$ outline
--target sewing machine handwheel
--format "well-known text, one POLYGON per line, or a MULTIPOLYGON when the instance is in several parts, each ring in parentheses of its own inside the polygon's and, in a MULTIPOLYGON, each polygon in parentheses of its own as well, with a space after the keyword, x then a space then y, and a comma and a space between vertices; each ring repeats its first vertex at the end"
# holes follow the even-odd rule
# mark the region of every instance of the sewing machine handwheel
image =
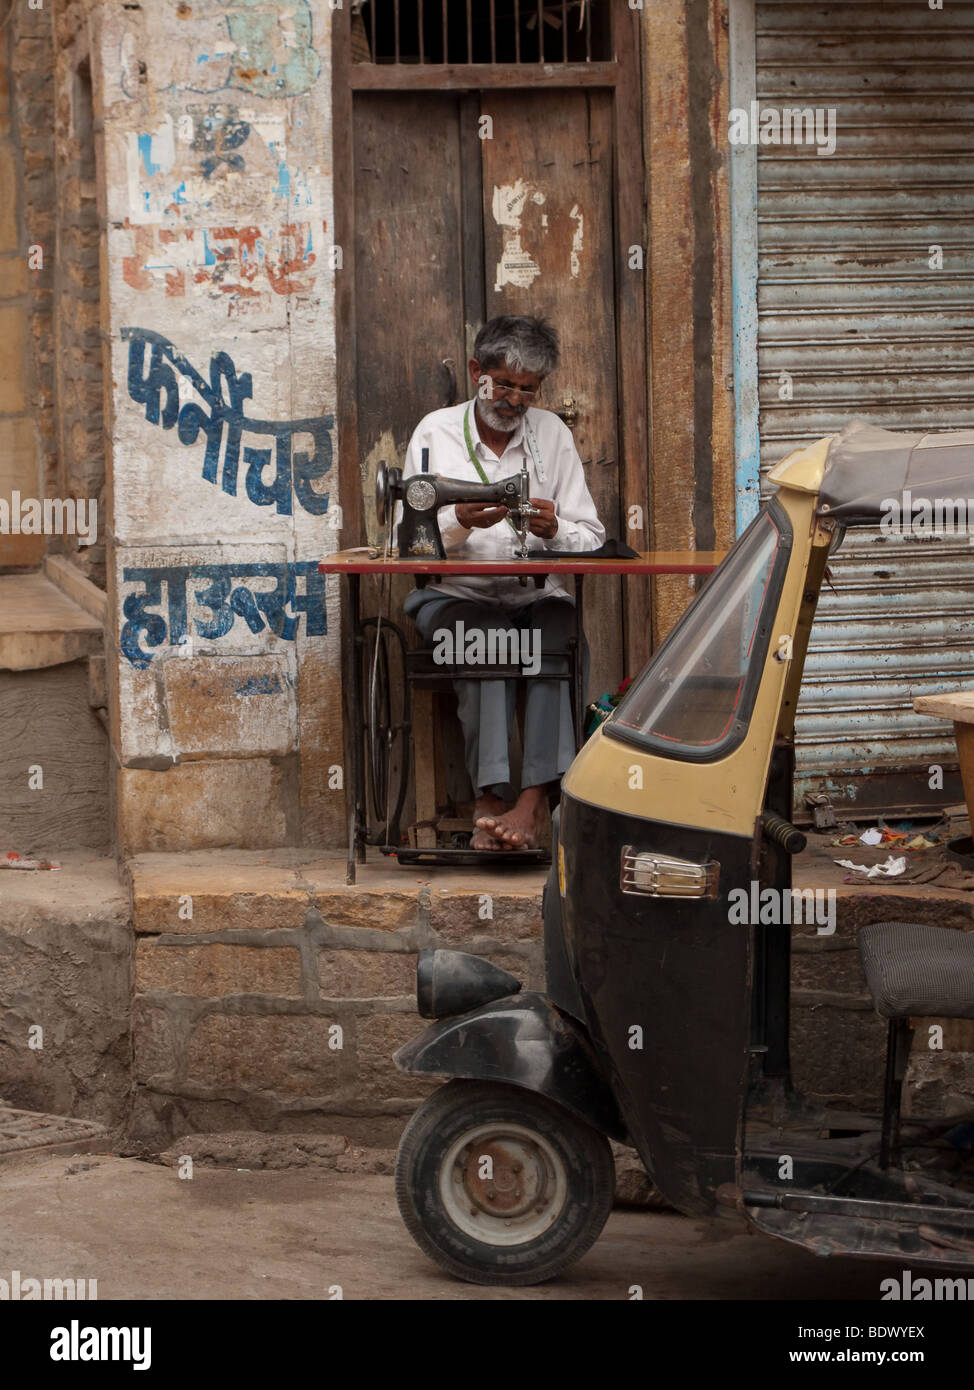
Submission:
POLYGON ((383 460, 377 467, 375 489, 375 499, 377 519, 380 527, 384 527, 392 515, 402 471, 397 468, 389 468, 383 460))
POLYGON ((386 525, 386 509, 388 485, 388 470, 386 464, 383 460, 378 465, 376 473, 375 490, 375 500, 377 519, 380 527, 386 525))

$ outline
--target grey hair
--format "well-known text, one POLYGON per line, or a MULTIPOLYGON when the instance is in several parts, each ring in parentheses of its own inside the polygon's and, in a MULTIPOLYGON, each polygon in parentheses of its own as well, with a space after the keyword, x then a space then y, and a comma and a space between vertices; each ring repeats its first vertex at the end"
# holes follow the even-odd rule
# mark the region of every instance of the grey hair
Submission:
POLYGON ((542 378, 555 369, 559 360, 559 346, 557 332, 551 323, 544 318, 503 315, 493 318, 480 329, 473 346, 473 357, 485 368, 507 365, 511 370, 538 373, 542 378))

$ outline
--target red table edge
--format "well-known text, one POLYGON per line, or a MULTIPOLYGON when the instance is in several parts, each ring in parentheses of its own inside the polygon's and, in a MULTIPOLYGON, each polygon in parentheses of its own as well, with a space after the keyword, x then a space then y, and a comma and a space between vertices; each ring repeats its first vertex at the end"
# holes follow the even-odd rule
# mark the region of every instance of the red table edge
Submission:
MULTIPOLYGON (((582 551, 578 560, 496 561, 402 559, 395 557, 388 559, 369 558, 343 559, 335 557, 319 562, 318 571, 324 574, 364 574, 487 575, 510 576, 557 573, 574 574, 602 573, 617 575, 651 575, 710 574, 719 566, 726 552, 686 552, 687 558, 680 560, 585 559, 582 551), (713 558, 690 558, 695 555, 706 555, 713 558)), ((658 552, 671 555, 680 552, 658 552)), ((349 552, 338 552, 339 557, 349 552)))

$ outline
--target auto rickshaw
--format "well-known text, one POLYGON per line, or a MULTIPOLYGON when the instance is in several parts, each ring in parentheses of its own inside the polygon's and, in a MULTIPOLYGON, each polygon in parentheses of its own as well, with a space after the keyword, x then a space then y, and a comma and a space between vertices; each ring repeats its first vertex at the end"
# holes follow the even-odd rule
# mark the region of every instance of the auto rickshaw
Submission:
POLYGON ((518 980, 485 960, 456 951, 425 950, 418 961, 418 1008, 433 1024, 394 1056, 403 1071, 450 1079, 427 1099, 404 1130, 397 1158, 396 1193, 404 1222, 424 1252, 457 1277, 480 1284, 524 1285, 552 1278, 595 1242, 610 1212, 615 1179, 609 1139, 631 1143, 666 1201, 687 1215, 727 1217, 820 1254, 852 1254, 974 1266, 974 1114, 918 1124, 900 1120, 900 1100, 914 1017, 974 1017, 974 933, 904 922, 880 922, 860 929, 859 950, 876 1011, 889 1022, 882 1115, 836 1115, 796 1093, 789 1070, 790 927, 741 922, 730 909, 734 890, 791 890, 791 856, 805 845, 791 818, 795 714, 812 623, 828 560, 849 524, 877 524, 889 500, 908 495, 914 505, 974 493, 974 437, 970 432, 906 436, 852 421, 843 431, 790 454, 769 473, 776 489, 611 714, 583 746, 565 775, 554 827, 553 861, 543 899, 546 993, 522 992, 518 980), (932 1143, 955 1157, 937 1168, 915 1160, 932 1143))

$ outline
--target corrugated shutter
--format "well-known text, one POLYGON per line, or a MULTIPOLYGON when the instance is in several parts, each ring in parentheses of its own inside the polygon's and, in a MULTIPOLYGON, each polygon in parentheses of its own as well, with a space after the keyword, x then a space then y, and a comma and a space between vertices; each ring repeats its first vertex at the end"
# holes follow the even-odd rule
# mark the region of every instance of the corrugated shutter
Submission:
MULTIPOLYGON (((830 157, 806 146, 767 145, 758 147, 758 351, 762 473, 794 447, 838 429, 854 416, 894 429, 949 429, 974 426, 974 2, 949 0, 939 12, 922 3, 808 3, 780 0, 756 5, 756 91, 761 108, 820 107, 836 111, 836 150, 830 157), (939 246, 944 266, 932 268, 939 246)), ((834 593, 823 592, 802 691, 797 728, 798 806, 805 791, 827 791, 838 806, 897 810, 961 800, 959 782, 949 772, 943 792, 929 786, 929 766, 957 767, 952 728, 912 713, 914 695, 974 685, 974 551, 965 538, 888 539, 876 531, 851 532, 833 564, 834 593)))

